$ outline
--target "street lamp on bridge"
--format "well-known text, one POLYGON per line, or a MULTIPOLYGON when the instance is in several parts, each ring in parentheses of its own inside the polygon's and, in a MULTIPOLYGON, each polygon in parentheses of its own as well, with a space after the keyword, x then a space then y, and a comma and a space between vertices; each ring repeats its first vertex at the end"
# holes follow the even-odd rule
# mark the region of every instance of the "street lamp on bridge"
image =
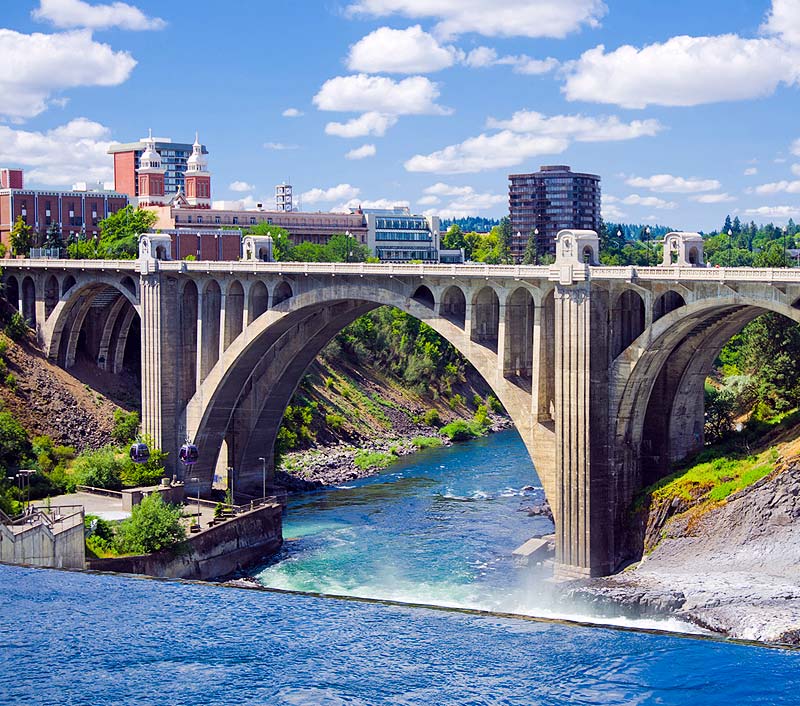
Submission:
POLYGON ((262 462, 262 498, 266 498, 266 458, 260 456, 258 460, 262 462))

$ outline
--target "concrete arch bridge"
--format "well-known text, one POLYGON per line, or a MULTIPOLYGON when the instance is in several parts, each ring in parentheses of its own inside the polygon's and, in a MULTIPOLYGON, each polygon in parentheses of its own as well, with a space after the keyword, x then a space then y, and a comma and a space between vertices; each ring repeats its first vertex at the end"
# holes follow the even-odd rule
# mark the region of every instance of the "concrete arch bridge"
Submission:
POLYGON ((201 448, 201 460, 191 471, 209 488, 217 463, 236 467, 238 488, 260 495, 262 472, 259 456, 269 458, 281 417, 308 365, 333 335, 362 314, 380 305, 392 305, 427 323, 457 348, 484 377, 512 417, 532 457, 554 511, 557 530, 557 564, 561 575, 599 575, 611 572, 632 553, 624 517, 635 492, 668 473, 671 464, 703 447, 703 382, 722 346, 749 321, 770 310, 800 322, 800 269, 702 268, 702 247, 687 234, 667 238, 663 265, 652 267, 597 267, 597 237, 591 232, 562 231, 555 266, 345 264, 170 261, 164 251, 144 252, 137 261, 6 260, 3 266, 4 297, 29 320, 49 358, 68 368, 82 355, 110 372, 140 365, 143 427, 176 465, 177 450, 188 436, 201 448))

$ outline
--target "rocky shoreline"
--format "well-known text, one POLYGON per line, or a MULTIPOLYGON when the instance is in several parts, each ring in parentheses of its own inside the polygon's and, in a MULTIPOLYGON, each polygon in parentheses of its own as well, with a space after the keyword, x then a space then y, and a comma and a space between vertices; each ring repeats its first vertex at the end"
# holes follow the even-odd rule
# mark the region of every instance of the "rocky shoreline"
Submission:
MULTIPOLYGON (((417 453, 421 449, 411 442, 415 437, 436 437, 440 439, 442 446, 450 446, 454 443, 439 433, 438 429, 422 424, 417 424, 403 429, 402 433, 395 429, 392 436, 362 444, 358 447, 341 442, 330 446, 322 446, 286 454, 276 475, 276 482, 291 492, 299 492, 339 485, 379 473, 382 469, 378 467, 364 469, 356 465, 356 456, 361 453, 375 453, 390 454, 399 458, 417 453)), ((494 433, 511 428, 513 424, 509 418, 498 414, 489 414, 491 424, 486 433, 494 433)))
POLYGON ((800 645, 800 464, 796 463, 770 475, 736 494, 692 522, 679 517, 667 526, 664 538, 654 550, 636 565, 614 576, 562 585, 562 599, 585 607, 600 615, 638 617, 675 617, 716 633, 739 639, 794 646, 800 645))

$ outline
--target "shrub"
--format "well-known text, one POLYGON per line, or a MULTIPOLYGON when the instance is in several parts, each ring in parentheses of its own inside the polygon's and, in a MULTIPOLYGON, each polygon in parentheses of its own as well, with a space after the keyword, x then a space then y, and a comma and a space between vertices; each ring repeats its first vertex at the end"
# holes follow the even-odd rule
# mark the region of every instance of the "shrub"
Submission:
POLYGON ((486 406, 481 403, 476 410, 473 418, 475 422, 484 428, 490 427, 491 423, 488 417, 488 410, 486 406))
POLYGON ((485 430, 483 426, 474 420, 470 422, 464 420, 458 419, 441 428, 441 433, 448 437, 452 441, 463 441, 475 438, 484 434, 485 430))
POLYGON ((185 262, 186 261, 196 261, 197 259, 196 255, 193 254, 189 254, 184 257, 185 262))
POLYGON ((489 395, 487 399, 487 403, 492 412, 499 413, 503 413, 503 407, 497 398, 493 395, 489 395))
POLYGON ((119 490, 122 486, 122 473, 127 459, 112 447, 107 446, 96 451, 86 452, 77 458, 73 466, 73 479, 76 485, 82 485, 100 488, 119 490))
POLYGON ((460 394, 455 394, 449 401, 449 405, 451 410, 455 410, 459 406, 464 406, 465 402, 465 398, 460 394))
POLYGON ((4 380, 5 386, 12 390, 16 390, 17 386, 17 380, 13 373, 9 372, 6 376, 4 380))
POLYGON ((13 341, 21 341, 27 337, 29 329, 28 325, 21 313, 15 311, 5 328, 5 332, 13 341))
POLYGON ((9 412, 0 412, 0 466, 6 469, 18 467, 22 459, 27 456, 31 449, 26 431, 9 412))
POLYGON ((442 445, 442 440, 438 437, 429 437, 420 436, 412 438, 412 444, 420 449, 429 448, 433 448, 438 447, 442 445))
POLYGON ((435 427, 437 428, 441 426, 441 419, 439 413, 436 409, 429 409, 425 414, 423 418, 424 423, 428 426, 435 427))
POLYGON ((162 477, 166 475, 164 467, 167 454, 159 449, 150 448, 150 460, 143 464, 134 463, 128 456, 125 457, 120 472, 120 479, 123 486, 128 487, 137 487, 157 485, 162 477))
POLYGON ((355 457, 354 462, 357 467, 363 471, 375 469, 380 469, 388 467, 394 461, 394 457, 391 453, 375 452, 371 452, 364 450, 360 450, 355 457))
POLYGON ((483 404, 483 400, 479 394, 475 393, 473 396, 473 404, 476 408, 482 405, 483 404))
POLYGON ((345 419, 342 415, 334 413, 326 414, 326 423, 329 428, 338 433, 344 427, 345 419))
POLYGON ((140 421, 138 413, 134 411, 130 412, 126 412, 121 409, 115 409, 113 417, 114 421, 114 427, 111 435, 115 442, 119 444, 125 444, 129 443, 135 439, 137 435, 140 421))
POLYGON ((115 554, 113 524, 95 515, 89 514, 85 516, 86 546, 92 553, 99 557, 109 556, 115 554))
POLYGON ((159 493, 153 493, 142 500, 140 504, 133 508, 131 517, 120 523, 117 531, 115 544, 118 552, 129 554, 145 554, 155 552, 172 546, 186 538, 185 528, 181 522, 181 507, 165 504, 159 493))
POLYGON ((8 348, 8 340, 4 338, 0 338, 0 356, 4 356, 7 352, 8 348))

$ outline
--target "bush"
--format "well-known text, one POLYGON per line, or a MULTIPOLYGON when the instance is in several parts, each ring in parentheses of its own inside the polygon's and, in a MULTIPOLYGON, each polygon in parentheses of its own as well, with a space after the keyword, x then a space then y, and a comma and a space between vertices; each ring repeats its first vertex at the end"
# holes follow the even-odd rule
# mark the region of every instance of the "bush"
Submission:
POLYGON ((489 408, 492 412, 499 413, 503 413, 503 407, 497 398, 493 395, 488 395, 487 401, 489 408))
POLYGON ((181 507, 165 504, 158 493, 153 493, 142 500, 140 504, 133 508, 131 517, 120 523, 117 531, 115 544, 118 552, 128 554, 146 554, 162 550, 184 540, 186 536, 185 528, 181 522, 181 507))
POLYGON ((487 428, 492 425, 488 417, 488 410, 485 405, 481 404, 476 410, 474 416, 474 421, 482 427, 487 428))
POLYGON ((9 412, 0 412, 0 466, 6 469, 17 468, 21 462, 30 452, 31 448, 26 431, 9 412))
POLYGON ((470 422, 464 420, 458 419, 441 428, 441 433, 448 437, 452 441, 463 441, 479 437, 485 433, 484 427, 479 423, 474 420, 470 422))
POLYGON ((144 487, 156 485, 167 474, 164 467, 167 453, 150 447, 150 457, 147 463, 141 464, 134 463, 129 456, 125 456, 120 473, 120 478, 121 482, 124 487, 144 487))
POLYGON ((370 452, 363 450, 356 453, 354 461, 355 465, 363 471, 375 469, 380 469, 388 467, 394 461, 394 457, 391 453, 375 452, 370 452))
POLYGON ((326 423, 329 428, 335 432, 339 432, 344 427, 345 419, 342 415, 334 413, 326 414, 326 423))
POLYGON ((115 448, 108 446, 95 451, 87 452, 77 458, 73 466, 73 482, 77 485, 83 485, 93 487, 118 490, 122 487, 122 474, 126 464, 126 457, 121 455, 115 448))
POLYGON ((9 372, 6 376, 4 380, 4 385, 13 391, 17 389, 17 380, 13 373, 9 372))
POLYGON ((457 407, 465 405, 465 398, 460 394, 456 394, 450 399, 448 404, 452 410, 456 410, 457 407))
POLYGON ((4 338, 0 338, 0 356, 4 356, 7 352, 8 348, 8 340, 4 338))
POLYGON ((479 394, 475 393, 473 396, 473 404, 476 408, 482 405, 483 404, 483 400, 481 396, 479 394))
POLYGON ((29 328, 27 323, 20 312, 15 312, 8 323, 5 328, 5 332, 13 341, 20 341, 26 338, 28 334, 29 328))
POLYGON ((140 421, 138 413, 134 411, 130 412, 126 412, 121 409, 115 409, 113 417, 114 419, 114 427, 111 435, 115 442, 119 444, 127 444, 133 441, 137 435, 140 421))
POLYGON ((429 448, 434 448, 442 446, 442 440, 438 437, 429 437, 420 436, 412 438, 412 444, 420 449, 429 448))
POLYGON ((441 419, 439 413, 436 409, 429 409, 424 415, 423 419, 424 423, 428 426, 437 428, 441 426, 441 419))
POLYGON ((115 555, 114 536, 113 524, 95 515, 87 514, 85 518, 86 544, 89 551, 99 557, 115 555))

